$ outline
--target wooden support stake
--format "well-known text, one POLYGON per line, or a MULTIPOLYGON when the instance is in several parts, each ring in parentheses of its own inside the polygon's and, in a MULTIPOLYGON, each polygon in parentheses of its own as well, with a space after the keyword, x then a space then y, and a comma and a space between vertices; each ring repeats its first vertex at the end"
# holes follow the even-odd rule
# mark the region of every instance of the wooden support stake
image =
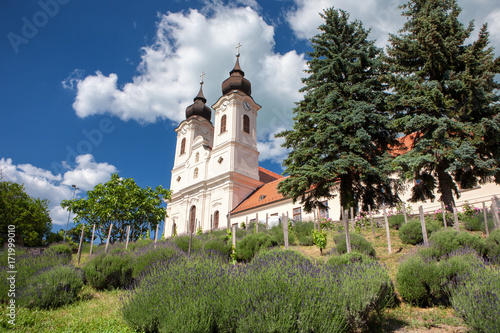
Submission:
POLYGON ((96 226, 94 223, 93 228, 91 241, 90 245, 91 243, 90 247, 89 260, 91 259, 93 246, 95 231, 96 226))
POLYGON ((485 226, 485 231, 488 238, 489 235, 489 231, 487 215, 487 211, 485 202, 482 202, 483 211, 485 226))
POLYGON ((388 245, 388 253, 391 254, 391 246, 390 233, 388 220, 387 216, 386 209, 385 205, 383 205, 383 211, 385 223, 386 228, 386 232, 388 245))
POLYGON ((492 200, 492 215, 495 222, 496 228, 499 229, 500 229, 500 219, 498 213, 498 209, 496 201, 497 201, 497 199, 494 195, 491 200, 492 200))
POLYGON ((256 219, 255 230, 257 234, 259 232, 258 225, 259 227, 259 222, 258 213, 256 213, 256 216, 255 221, 256 219))
POLYGON ((127 250, 129 241, 130 229, 130 225, 128 225, 127 228, 127 232, 126 243, 126 247, 125 247, 127 250))
POLYGON ((109 230, 106 244, 105 249, 105 253, 107 253, 107 251, 109 243, 111 233, 113 225, 111 222, 109 230))
POLYGON ((406 207, 406 203, 404 202, 402 202, 402 209, 404 217, 405 223, 406 224, 408 223, 407 216, 406 207))
POLYGON ((247 215, 246 217, 245 230, 247 230, 249 226, 248 217, 247 215))
POLYGON ((370 205, 368 206, 370 218, 371 224, 371 228, 373 237, 375 237, 374 224, 372 211, 370 205))
POLYGON ((344 210, 343 217, 343 222, 346 235, 346 243, 347 253, 351 253, 351 241, 349 229, 348 212, 348 210, 344 210))
POLYGON ((228 213, 227 216, 227 229, 230 229, 231 225, 230 227, 230 213, 228 213))
POLYGON ((354 211, 353 207, 350 207, 351 219, 351 226, 352 230, 355 230, 355 224, 354 211))
POLYGON ((154 249, 156 249, 156 247, 158 236, 159 226, 159 222, 156 227, 155 237, 154 244, 154 249))
POLYGON ((283 232, 284 238, 284 245, 286 249, 289 247, 288 238, 288 216, 285 216, 284 212, 282 215, 283 232))
MULTIPOLYGON (((236 229, 237 225, 235 224, 233 224, 232 227, 232 245, 234 249, 236 248, 236 229)), ((232 252, 234 253, 235 250, 232 252)))
MULTIPOLYGON (((193 230, 191 230, 191 223, 188 224, 189 228, 189 236, 188 253, 188 257, 190 257, 191 251, 192 242, 193 230)), ((196 219, 195 221, 195 226, 196 224, 196 219)))
POLYGON ((268 213, 266 213, 266 229, 268 229, 268 213))
POLYGON ((210 232, 212 232, 213 228, 213 214, 210 214, 210 232))
POLYGON ((421 226, 423 236, 424 244, 427 247, 429 245, 428 240, 426 228, 425 219, 423 208, 422 206, 419 206, 419 211, 421 226))
POLYGON ((82 226, 82 230, 79 245, 77 256, 78 258, 78 266, 80 265, 80 261, 81 255, 82 246, 84 234, 85 225, 83 223, 82 226))
POLYGON ((446 212, 446 211, 445 207, 444 202, 441 202, 441 206, 443 218, 443 221, 445 230, 447 230, 446 212))
POLYGON ((457 210, 455 206, 453 206, 454 220, 455 222, 454 227, 458 232, 459 230, 459 223, 457 210))

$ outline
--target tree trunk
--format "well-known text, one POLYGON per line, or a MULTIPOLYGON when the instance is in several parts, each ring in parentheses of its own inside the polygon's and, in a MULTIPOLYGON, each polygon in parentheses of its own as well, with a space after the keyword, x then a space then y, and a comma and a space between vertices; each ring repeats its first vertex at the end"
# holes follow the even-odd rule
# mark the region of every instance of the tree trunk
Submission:
POLYGON ((445 171, 449 166, 449 163, 446 161, 441 161, 437 167, 436 170, 438 177, 439 184, 438 184, 441 194, 441 200, 445 206, 447 211, 452 212, 455 205, 453 194, 452 189, 453 191, 453 182, 452 178, 449 173, 445 171))
MULTIPOLYGON (((340 176, 340 204, 343 209, 348 211, 349 212, 351 207, 355 207, 354 197, 353 192, 353 183, 351 175, 347 174, 340 176)), ((349 218, 351 218, 350 215, 349 218)))

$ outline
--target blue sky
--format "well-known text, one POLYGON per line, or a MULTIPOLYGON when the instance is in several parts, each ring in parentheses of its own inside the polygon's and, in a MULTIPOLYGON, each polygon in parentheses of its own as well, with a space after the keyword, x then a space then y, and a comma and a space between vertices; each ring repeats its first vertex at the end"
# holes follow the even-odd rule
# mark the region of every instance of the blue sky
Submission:
MULTIPOLYGON (((133 177, 140 186, 169 186, 176 137, 174 129, 185 116, 184 111, 198 92, 200 72, 205 71, 204 90, 208 105, 214 104, 221 94, 221 84, 234 65, 236 43, 242 43, 240 63, 252 85, 252 96, 262 107, 258 117, 258 136, 261 165, 281 174, 281 162, 286 153, 273 134, 292 127, 292 107, 301 99, 300 88, 310 46, 308 39, 317 33, 316 27, 322 23, 318 13, 324 8, 333 6, 347 10, 353 19, 361 19, 365 26, 372 29, 371 37, 381 47, 386 46, 387 34, 400 28, 403 20, 397 7, 403 1, 291 0, 190 1, 72 0, 3 0, 0 4, 0 92, 0 175, 2 179, 22 183, 30 195, 48 199, 55 230, 66 225, 68 214, 59 206, 60 200, 72 198, 72 184, 78 185, 77 197, 81 197, 97 183, 106 182, 114 171, 125 177, 133 177)), ((500 48, 500 5, 494 0, 458 1, 464 11, 460 20, 465 23, 474 18, 477 27, 488 21, 492 44, 498 56, 500 48)))

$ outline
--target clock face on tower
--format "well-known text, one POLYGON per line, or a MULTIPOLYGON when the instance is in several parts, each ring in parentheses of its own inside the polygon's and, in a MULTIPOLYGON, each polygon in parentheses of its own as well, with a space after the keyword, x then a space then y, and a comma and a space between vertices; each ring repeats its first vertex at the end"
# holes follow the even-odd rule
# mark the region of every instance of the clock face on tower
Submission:
POLYGON ((247 111, 249 111, 251 109, 250 104, 246 101, 244 101, 243 104, 244 109, 247 111))

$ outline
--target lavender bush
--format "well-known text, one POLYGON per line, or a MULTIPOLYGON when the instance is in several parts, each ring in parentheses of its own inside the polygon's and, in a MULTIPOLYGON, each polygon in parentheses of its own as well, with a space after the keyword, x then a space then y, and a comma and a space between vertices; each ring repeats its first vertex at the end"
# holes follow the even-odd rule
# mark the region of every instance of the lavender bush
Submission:
POLYGON ((469 327, 478 332, 500 332, 500 266, 486 266, 483 264, 478 264, 473 266, 471 270, 460 275, 454 282, 450 284, 451 303, 457 313, 469 327))
MULTIPOLYGON (((43 253, 42 255, 38 255, 32 254, 26 250, 21 248, 16 248, 16 260, 15 267, 17 272, 16 283, 16 289, 21 290, 26 287, 29 279, 44 270, 46 270, 54 266, 65 265, 69 262, 68 257, 54 252, 43 253)), ((4 252, 1 257, 0 274, 1 283, 0 284, 0 302, 6 302, 8 299, 8 283, 6 283, 7 273, 8 270, 6 253, 4 252)))
POLYGON ((128 324, 134 329, 147 332, 259 332, 263 331, 284 332, 339 332, 367 328, 382 312, 393 296, 392 284, 385 269, 376 263, 361 263, 335 268, 313 262, 292 251, 273 250, 259 253, 248 265, 230 265, 225 258, 200 251, 188 260, 180 261, 174 258, 158 265, 152 274, 143 278, 124 300, 123 315, 128 324))
POLYGON ((38 274, 33 276, 28 279, 25 287, 20 290, 18 299, 20 305, 30 308, 38 308, 45 309, 56 308, 60 306, 72 303, 77 300, 79 293, 83 286, 81 273, 77 271, 71 266, 54 266, 38 274))

